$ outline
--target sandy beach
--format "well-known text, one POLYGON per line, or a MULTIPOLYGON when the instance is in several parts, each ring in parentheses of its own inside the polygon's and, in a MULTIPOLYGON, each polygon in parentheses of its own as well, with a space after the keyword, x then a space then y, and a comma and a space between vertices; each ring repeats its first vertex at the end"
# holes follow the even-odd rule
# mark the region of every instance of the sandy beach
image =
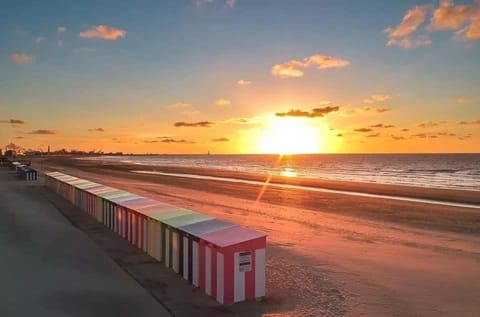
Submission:
MULTIPOLYGON (((264 181, 266 176, 212 170, 135 166, 123 164, 109 164, 54 156, 33 159, 33 165, 42 171, 60 171, 224 219, 268 233, 267 292, 265 303, 258 303, 260 311, 266 311, 260 306, 268 304, 269 310, 263 316, 477 316, 480 309, 478 298, 480 286, 476 281, 480 278, 480 209, 392 200, 387 198, 361 197, 332 193, 326 193, 239 183, 233 183, 159 175, 147 175, 130 172, 137 169, 176 173, 206 175, 264 181)), ((480 199, 478 192, 432 189, 274 177, 269 182, 389 195, 473 204, 478 206, 480 199)))

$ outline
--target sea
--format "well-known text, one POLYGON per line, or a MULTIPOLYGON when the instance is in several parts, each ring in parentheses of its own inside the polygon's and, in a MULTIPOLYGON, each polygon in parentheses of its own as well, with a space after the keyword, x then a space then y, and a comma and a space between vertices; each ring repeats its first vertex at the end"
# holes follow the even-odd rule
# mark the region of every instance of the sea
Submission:
POLYGON ((297 155, 248 155, 163 155, 99 156, 84 158, 87 159, 108 162, 120 162, 135 165, 137 170, 141 165, 164 166, 196 167, 236 171, 331 180, 349 181, 449 189, 471 190, 480 191, 480 154, 319 154, 297 155))

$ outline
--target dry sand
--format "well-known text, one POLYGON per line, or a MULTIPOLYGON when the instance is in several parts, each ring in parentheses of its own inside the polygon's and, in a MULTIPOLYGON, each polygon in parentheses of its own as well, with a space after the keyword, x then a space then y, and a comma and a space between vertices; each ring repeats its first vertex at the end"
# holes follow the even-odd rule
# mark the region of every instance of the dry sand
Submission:
MULTIPOLYGON (((267 188, 260 202, 255 202, 261 186, 189 179, 174 177, 134 174, 129 171, 138 168, 125 165, 102 165, 96 162, 81 161, 64 158, 35 159, 33 165, 44 171, 59 170, 70 174, 218 217, 268 233, 267 296, 265 303, 258 303, 259 311, 266 311, 264 305, 268 305, 268 316, 476 316, 480 310, 480 282, 480 209, 452 207, 361 197, 276 188, 267 188)), ((450 192, 404 187, 327 182, 312 185, 388 194, 476 203, 480 200, 477 192, 450 192)), ((241 175, 228 175, 219 171, 195 170, 196 174, 202 173, 237 177, 241 175)), ((151 167, 157 170, 172 172, 191 172, 193 170, 151 167)), ((277 182, 307 182, 311 181, 278 179, 277 182)), ((242 175, 248 178, 264 178, 257 175, 242 175)), ((251 315, 259 315, 253 311, 251 315)))

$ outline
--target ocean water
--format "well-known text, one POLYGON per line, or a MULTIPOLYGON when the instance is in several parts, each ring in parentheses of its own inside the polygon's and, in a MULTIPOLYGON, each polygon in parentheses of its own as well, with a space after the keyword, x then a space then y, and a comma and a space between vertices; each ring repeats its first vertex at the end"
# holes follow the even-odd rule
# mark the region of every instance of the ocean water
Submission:
POLYGON ((267 155, 165 155, 143 156, 102 156, 85 158, 99 161, 128 163, 137 165, 172 166, 198 167, 290 176, 386 184, 405 185, 435 188, 480 190, 480 154, 313 154, 311 155, 293 155, 289 156, 267 155))

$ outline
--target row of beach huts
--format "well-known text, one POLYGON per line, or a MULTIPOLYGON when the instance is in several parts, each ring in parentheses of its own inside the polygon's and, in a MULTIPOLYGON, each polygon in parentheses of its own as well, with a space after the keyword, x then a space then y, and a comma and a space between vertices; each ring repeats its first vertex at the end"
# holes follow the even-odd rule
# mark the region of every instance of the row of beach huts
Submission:
POLYGON ((46 186, 94 218, 105 226, 157 260, 222 304, 229 304, 264 297, 265 290, 266 234, 203 214, 100 184, 58 172, 45 173, 45 182, 46 186))

